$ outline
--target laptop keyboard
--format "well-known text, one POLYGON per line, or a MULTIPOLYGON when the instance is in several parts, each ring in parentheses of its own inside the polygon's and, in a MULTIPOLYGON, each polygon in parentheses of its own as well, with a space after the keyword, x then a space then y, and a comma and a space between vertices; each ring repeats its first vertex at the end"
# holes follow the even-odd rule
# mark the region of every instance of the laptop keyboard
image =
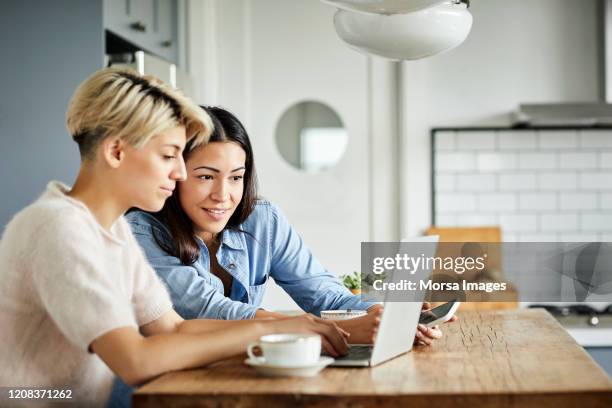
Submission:
POLYGON ((356 345, 350 347, 347 355, 340 357, 336 358, 336 360, 368 360, 371 356, 373 347, 368 345, 356 345))

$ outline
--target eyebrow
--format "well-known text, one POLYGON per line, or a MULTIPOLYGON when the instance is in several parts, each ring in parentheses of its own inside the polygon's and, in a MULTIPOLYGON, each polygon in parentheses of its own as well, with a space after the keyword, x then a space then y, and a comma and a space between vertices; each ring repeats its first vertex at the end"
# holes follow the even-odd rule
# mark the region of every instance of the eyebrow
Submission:
POLYGON ((163 147, 170 147, 174 148, 178 150, 182 150, 182 147, 178 145, 174 144, 164 144, 163 147))
MULTIPOLYGON (((199 169, 207 169, 214 172, 219 173, 220 173, 220 170, 212 167, 206 166, 200 166, 193 169, 193 171, 195 171, 199 169)), ((242 166, 240 167, 230 171, 232 173, 241 170, 245 170, 245 166, 242 166)))

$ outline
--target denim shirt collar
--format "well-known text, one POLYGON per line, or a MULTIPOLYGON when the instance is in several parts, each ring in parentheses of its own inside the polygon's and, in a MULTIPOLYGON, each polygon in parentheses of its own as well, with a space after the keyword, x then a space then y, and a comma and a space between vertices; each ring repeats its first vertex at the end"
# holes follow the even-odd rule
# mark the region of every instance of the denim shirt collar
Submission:
POLYGON ((244 250, 244 245, 241 232, 236 231, 228 229, 222 230, 222 241, 221 239, 222 244, 227 246, 232 249, 239 250, 244 250))
MULTIPOLYGON (((221 232, 221 240, 222 246, 226 246, 231 249, 238 250, 242 250, 245 248, 241 234, 243 233, 237 231, 226 229, 221 232)), ((202 238, 196 235, 193 235, 201 246, 206 245, 202 238)))

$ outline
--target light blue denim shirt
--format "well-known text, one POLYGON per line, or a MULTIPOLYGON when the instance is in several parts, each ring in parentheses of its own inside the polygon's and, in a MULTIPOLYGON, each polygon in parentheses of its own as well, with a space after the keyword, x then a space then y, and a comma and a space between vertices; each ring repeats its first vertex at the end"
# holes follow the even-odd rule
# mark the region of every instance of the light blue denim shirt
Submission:
POLYGON ((374 304, 365 302, 345 288, 337 277, 325 269, 313 255, 276 206, 267 201, 259 200, 253 212, 241 226, 242 232, 227 230, 223 231, 220 246, 216 254, 218 262, 233 278, 229 299, 225 296, 222 281, 210 271, 209 253, 205 244, 199 239, 200 255, 194 265, 189 266, 182 264, 179 258, 170 255, 158 245, 153 235, 153 229, 159 239, 170 240, 169 230, 154 216, 140 211, 130 212, 126 217, 148 260, 168 287, 175 309, 183 318, 242 319, 253 318, 262 301, 268 279, 273 278, 293 299, 305 311, 319 316, 322 310, 345 309, 366 309, 374 304))

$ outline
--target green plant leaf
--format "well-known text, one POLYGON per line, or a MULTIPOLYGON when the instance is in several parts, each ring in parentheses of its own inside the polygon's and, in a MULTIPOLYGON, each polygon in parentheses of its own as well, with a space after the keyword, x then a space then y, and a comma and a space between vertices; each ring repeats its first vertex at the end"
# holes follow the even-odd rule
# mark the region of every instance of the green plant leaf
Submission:
POLYGON ((355 271, 354 270, 353 274, 349 274, 343 275, 340 277, 344 286, 351 290, 358 289, 362 288, 361 287, 361 277, 359 272, 355 271))

